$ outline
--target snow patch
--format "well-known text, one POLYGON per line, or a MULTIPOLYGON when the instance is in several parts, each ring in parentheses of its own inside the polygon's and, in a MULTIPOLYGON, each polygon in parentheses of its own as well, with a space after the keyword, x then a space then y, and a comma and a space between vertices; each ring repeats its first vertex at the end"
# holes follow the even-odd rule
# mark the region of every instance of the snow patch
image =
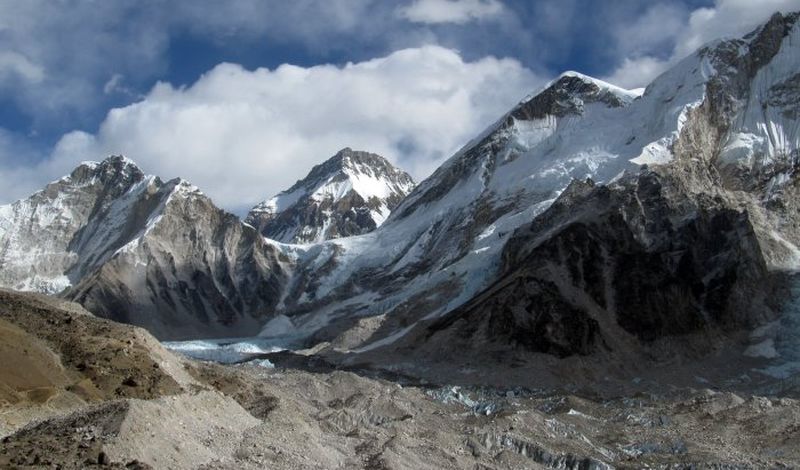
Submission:
POLYGON ((279 315, 268 321, 259 334, 259 337, 281 337, 296 334, 297 332, 296 328, 291 319, 284 315, 279 315))
POLYGON ((759 343, 748 347, 743 354, 749 357, 760 357, 770 359, 772 359, 780 356, 776 349, 773 339, 765 339, 759 343))

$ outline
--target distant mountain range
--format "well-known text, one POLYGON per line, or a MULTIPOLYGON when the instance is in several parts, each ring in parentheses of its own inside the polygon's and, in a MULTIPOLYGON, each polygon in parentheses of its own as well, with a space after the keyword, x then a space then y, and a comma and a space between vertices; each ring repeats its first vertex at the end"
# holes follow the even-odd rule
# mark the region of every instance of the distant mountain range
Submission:
POLYGON ((560 356, 638 353, 661 338, 711 331, 725 332, 754 326, 776 316, 781 308, 781 275, 800 266, 800 227, 797 167, 800 157, 800 26, 797 14, 777 15, 745 37, 709 43, 655 79, 645 90, 629 91, 578 73, 565 73, 515 106, 419 184, 379 155, 344 149, 287 190, 253 208, 244 222, 220 209, 189 182, 145 176, 131 161, 118 156, 82 166, 28 198, 0 208, 0 286, 55 293, 79 302, 97 315, 145 326, 161 339, 290 334, 311 343, 326 341, 339 350, 367 352, 393 350, 441 357, 521 350, 560 356))

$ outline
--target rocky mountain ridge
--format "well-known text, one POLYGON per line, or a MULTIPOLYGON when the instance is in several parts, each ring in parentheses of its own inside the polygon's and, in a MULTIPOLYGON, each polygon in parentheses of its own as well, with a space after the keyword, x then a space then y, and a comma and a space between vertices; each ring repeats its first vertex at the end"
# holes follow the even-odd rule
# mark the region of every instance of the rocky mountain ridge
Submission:
POLYGON ((146 327, 162 339, 214 335, 226 330, 243 334, 266 321, 265 313, 276 303, 286 275, 279 253, 250 227, 241 223, 236 216, 220 210, 197 188, 179 178, 164 183, 158 177, 145 175, 131 160, 115 155, 99 163, 89 162, 82 164, 71 173, 28 198, 0 208, 0 271, 3 285, 17 289, 57 292, 84 305, 97 315, 146 327))

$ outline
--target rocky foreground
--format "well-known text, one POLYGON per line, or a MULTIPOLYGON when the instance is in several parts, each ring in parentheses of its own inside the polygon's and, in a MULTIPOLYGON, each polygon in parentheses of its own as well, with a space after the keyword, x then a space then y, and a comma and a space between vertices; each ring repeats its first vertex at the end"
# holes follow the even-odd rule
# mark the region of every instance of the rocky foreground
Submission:
POLYGON ((0 452, 0 468, 161 468, 382 469, 465 468, 790 468, 800 464, 800 404, 797 384, 790 381, 725 380, 712 374, 696 378, 693 387, 663 373, 661 383, 645 376, 622 387, 575 382, 558 388, 535 388, 535 377, 529 377, 529 386, 480 387, 487 370, 437 371, 440 381, 380 370, 365 363, 346 366, 309 352, 280 353, 232 366, 198 362, 169 353, 145 330, 93 317, 77 305, 39 295, 0 291, 0 452))

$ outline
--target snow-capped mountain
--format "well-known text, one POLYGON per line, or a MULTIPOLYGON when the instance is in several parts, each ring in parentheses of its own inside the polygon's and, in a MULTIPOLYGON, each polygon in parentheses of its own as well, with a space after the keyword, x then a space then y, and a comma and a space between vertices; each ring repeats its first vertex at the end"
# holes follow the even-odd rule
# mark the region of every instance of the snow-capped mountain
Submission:
POLYGON ((266 237, 285 243, 313 243, 370 232, 382 224, 392 210, 414 187, 413 179, 379 155, 345 148, 325 162, 314 167, 307 176, 288 189, 254 207, 247 216, 246 222, 254 226, 266 237))
POLYGON ((18 289, 57 292, 80 302, 97 315, 146 327, 162 338, 171 338, 244 334, 258 327, 279 297, 285 274, 278 253, 250 227, 242 223, 233 215, 216 208, 210 200, 194 186, 180 179, 163 182, 156 176, 147 176, 131 161, 123 157, 111 157, 101 162, 84 162, 68 176, 54 182, 28 198, 0 208, 0 281, 2 285, 18 289))
POLYGON ((33 290, 54 293, 67 289, 82 273, 101 263, 104 258, 124 244, 129 234, 121 233, 120 222, 124 222, 133 208, 132 200, 144 200, 151 181, 145 181, 146 177, 132 162, 122 157, 112 157, 101 163, 84 162, 69 175, 51 183, 28 198, 0 208, 0 279, 3 285, 22 290, 33 290), (101 213, 118 223, 109 225, 89 225, 101 213), (100 236, 93 237, 89 232, 100 236))
MULTIPOLYGON (((330 243, 301 254, 295 280, 303 289, 290 289, 283 303, 288 314, 303 313, 295 322, 314 332, 337 323, 337 318, 388 313, 387 317, 404 316, 406 321, 442 314, 463 303, 487 285, 496 274, 503 245, 511 231, 545 209, 571 180, 597 174, 609 179, 626 167, 636 169, 638 165, 616 158, 604 146, 625 145, 606 141, 621 138, 609 132, 616 118, 635 103, 639 93, 622 89, 577 73, 569 71, 523 101, 450 159, 430 177, 418 185, 377 231, 362 236, 330 243), (393 313, 396 309, 413 311, 416 319, 393 313), (415 305, 423 298, 426 306, 415 305)), ((330 326, 333 335, 340 329, 336 326, 330 326)))
MULTIPOLYGON (((787 207, 795 207, 790 197, 800 144, 797 89, 800 72, 800 27, 797 15, 777 16, 745 38, 715 41, 697 51, 654 80, 644 91, 629 91, 577 73, 565 73, 536 93, 532 94, 466 146, 412 191, 378 230, 362 236, 324 244, 297 255, 299 267, 280 311, 292 316, 297 327, 321 340, 340 337, 363 317, 377 315, 381 319, 371 322, 371 331, 345 346, 367 350, 392 343, 411 331, 420 321, 430 322, 453 311, 493 284, 507 271, 505 246, 516 230, 545 212, 573 179, 610 184, 627 174, 638 174, 645 165, 664 174, 681 175, 676 184, 663 186, 681 194, 669 198, 670 204, 705 207, 694 199, 698 193, 726 201, 722 207, 751 214, 743 226, 752 226, 761 249, 748 260, 756 266, 762 256, 769 270, 796 265, 800 237, 792 227, 796 218, 787 207)), ((650 244, 678 229, 662 223, 659 230, 647 231, 641 243, 650 244)))
POLYGON ((779 270, 800 268, 800 188, 796 174, 800 144, 800 24, 797 14, 776 16, 748 36, 709 43, 654 80, 645 90, 626 90, 574 72, 565 73, 526 98, 468 144, 419 185, 377 156, 345 149, 288 190, 254 208, 245 224, 219 209, 188 183, 147 177, 122 158, 84 166, 26 200, 0 208, 0 281, 7 286, 65 292, 96 312, 152 328, 160 337, 251 334, 268 318, 263 335, 286 334, 331 342, 336 348, 367 354, 396 346, 419 352, 471 338, 488 348, 513 345, 561 356, 611 349, 624 352, 667 335, 750 326, 774 315, 780 301, 763 281, 779 270))

